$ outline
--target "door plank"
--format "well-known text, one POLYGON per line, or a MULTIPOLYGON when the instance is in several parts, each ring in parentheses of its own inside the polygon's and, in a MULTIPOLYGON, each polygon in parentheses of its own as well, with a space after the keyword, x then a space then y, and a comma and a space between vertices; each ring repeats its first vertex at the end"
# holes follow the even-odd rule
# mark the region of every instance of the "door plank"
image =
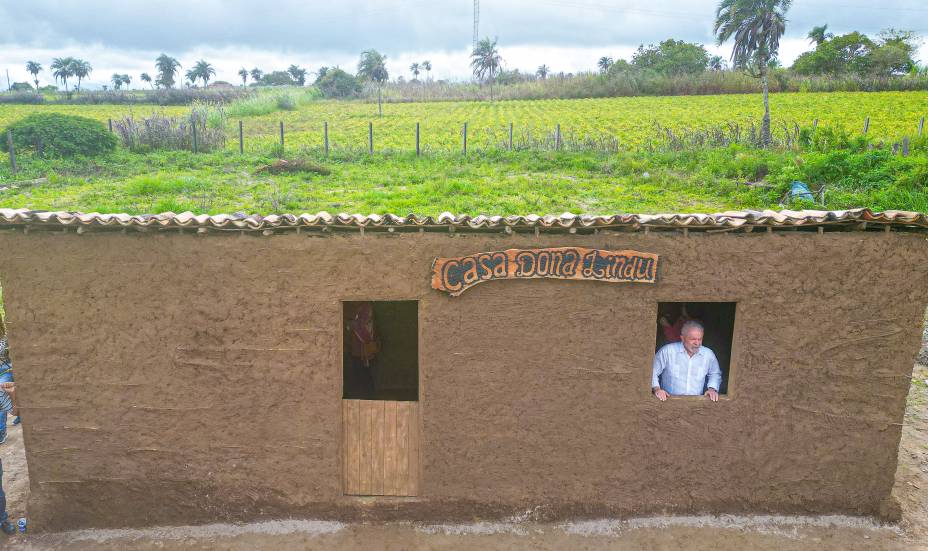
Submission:
POLYGON ((371 495, 384 495, 384 401, 371 402, 372 418, 372 474, 371 495))
POLYGON ((419 404, 415 402, 408 402, 409 406, 409 418, 408 425, 409 429, 408 472, 407 495, 416 497, 419 493, 419 447, 420 437, 418 408, 419 404))
POLYGON ((397 456, 398 460, 397 475, 397 491, 395 495, 399 495, 403 496, 408 495, 409 459, 409 448, 408 444, 409 432, 409 411, 408 402, 399 402, 397 405, 397 456))
POLYGON ((362 495, 371 495, 372 483, 372 432, 371 428, 372 416, 372 410, 370 401, 360 401, 360 459, 359 493, 362 495))
POLYGON ((384 430, 384 495, 395 495, 397 486, 396 422, 396 402, 392 401, 385 402, 384 430))
POLYGON ((359 403, 356 401, 349 401, 348 406, 348 429, 349 433, 348 440, 348 452, 349 464, 347 484, 349 493, 354 494, 358 494, 360 490, 360 418, 359 403))

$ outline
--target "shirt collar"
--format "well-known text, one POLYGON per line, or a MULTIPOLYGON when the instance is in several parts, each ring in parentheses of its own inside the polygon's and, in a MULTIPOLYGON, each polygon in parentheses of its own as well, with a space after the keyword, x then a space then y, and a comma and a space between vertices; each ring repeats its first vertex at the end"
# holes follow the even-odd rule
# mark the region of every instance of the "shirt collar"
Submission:
MULTIPOLYGON (((679 347, 679 352, 687 356, 688 357, 690 357, 683 344, 682 341, 678 341, 679 347)), ((703 353, 704 347, 700 345, 699 351, 691 357, 696 357, 702 355, 703 353)))

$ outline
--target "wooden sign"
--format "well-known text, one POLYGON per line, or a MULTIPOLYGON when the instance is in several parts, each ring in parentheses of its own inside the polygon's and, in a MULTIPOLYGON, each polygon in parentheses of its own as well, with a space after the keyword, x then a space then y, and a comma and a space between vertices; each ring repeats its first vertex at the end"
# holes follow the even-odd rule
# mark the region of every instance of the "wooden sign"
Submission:
POLYGON ((538 249, 510 249, 503 251, 478 253, 458 258, 438 258, 433 262, 432 288, 457 296, 470 287, 486 281, 509 279, 526 279, 547 278, 573 280, 652 283, 656 281, 659 255, 628 250, 614 251, 569 247, 538 249))

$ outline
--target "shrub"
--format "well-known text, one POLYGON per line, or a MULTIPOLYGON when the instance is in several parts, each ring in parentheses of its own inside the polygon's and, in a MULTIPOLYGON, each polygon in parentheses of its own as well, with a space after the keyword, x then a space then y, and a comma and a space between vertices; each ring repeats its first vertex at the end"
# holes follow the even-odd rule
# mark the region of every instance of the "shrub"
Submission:
POLYGON ((169 117, 163 114, 156 114, 138 119, 131 115, 114 121, 114 130, 119 136, 125 147, 132 151, 171 150, 193 150, 193 134, 195 126, 197 137, 197 150, 203 152, 221 149, 225 146, 226 136, 225 132, 226 118, 222 106, 218 104, 196 103, 189 114, 183 117, 169 117))
POLYGON ((295 100, 288 94, 283 94, 279 96, 278 95, 276 103, 278 109, 291 111, 296 109, 297 107, 295 100))
POLYGON ((338 68, 330 69, 318 80, 317 85, 323 95, 328 98, 337 98, 352 97, 361 93, 362 87, 355 77, 338 68))
MULTIPOLYGON (((84 117, 54 113, 36 113, 28 116, 10 125, 7 129, 12 131, 14 147, 20 150, 36 150, 41 147, 46 155, 57 157, 64 157, 78 155, 93 156, 110 152, 115 149, 118 139, 100 122, 84 117)), ((4 139, 1 144, 5 152, 8 147, 4 139)))
POLYGON ((45 102, 44 97, 41 95, 33 92, 25 93, 19 92, 12 94, 0 94, 0 104, 41 104, 45 102))

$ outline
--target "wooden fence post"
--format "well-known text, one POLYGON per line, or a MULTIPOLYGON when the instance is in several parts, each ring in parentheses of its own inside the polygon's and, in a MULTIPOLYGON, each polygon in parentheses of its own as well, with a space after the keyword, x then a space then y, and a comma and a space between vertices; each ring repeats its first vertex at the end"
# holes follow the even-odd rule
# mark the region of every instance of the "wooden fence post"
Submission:
POLYGON ((112 134, 113 130, 113 122, 111 118, 109 118, 108 121, 109 130, 112 134))
POLYGON ((513 151, 513 122, 509 122, 509 151, 513 151))
POLYGON ((284 122, 280 120, 280 142, 281 152, 283 152, 284 144, 284 122))
POLYGON ((369 155, 373 155, 374 150, 373 139, 373 126, 372 122, 369 122, 369 155))
POLYGON ((243 131, 243 121, 239 120, 239 144, 240 154, 243 154, 244 150, 243 131))
POLYGON ((560 149, 560 144, 561 136, 560 125, 559 122, 556 126, 555 139, 555 149, 556 151, 560 149))
POLYGON ((905 136, 902 141, 902 155, 904 156, 908 156, 909 154, 909 137, 905 136))
POLYGON ((812 130, 813 134, 814 134, 817 128, 818 123, 818 119, 814 119, 812 127, 812 130))
POLYGON ((870 122, 870 118, 868 115, 865 120, 863 131, 863 134, 867 135, 868 131, 870 122))
POLYGON ((8 130, 7 135, 7 141, 10 161, 13 173, 17 172, 17 167, 16 163, 14 147, 13 143, 12 130, 8 130))
POLYGON ((196 153, 198 152, 198 147, 197 134, 196 123, 195 121, 192 125, 192 140, 193 152, 196 153))
POLYGON ((467 153, 467 122, 465 122, 463 126, 463 154, 466 155, 467 153))
POLYGON ((417 157, 420 156, 420 124, 418 121, 416 124, 415 138, 416 154, 417 157))
POLYGON ((328 129, 328 125, 327 121, 324 121, 324 146, 325 156, 328 157, 329 153, 329 144, 328 129))
POLYGON ((925 120, 926 119, 923 115, 920 119, 918 127, 918 138, 922 137, 925 120))

